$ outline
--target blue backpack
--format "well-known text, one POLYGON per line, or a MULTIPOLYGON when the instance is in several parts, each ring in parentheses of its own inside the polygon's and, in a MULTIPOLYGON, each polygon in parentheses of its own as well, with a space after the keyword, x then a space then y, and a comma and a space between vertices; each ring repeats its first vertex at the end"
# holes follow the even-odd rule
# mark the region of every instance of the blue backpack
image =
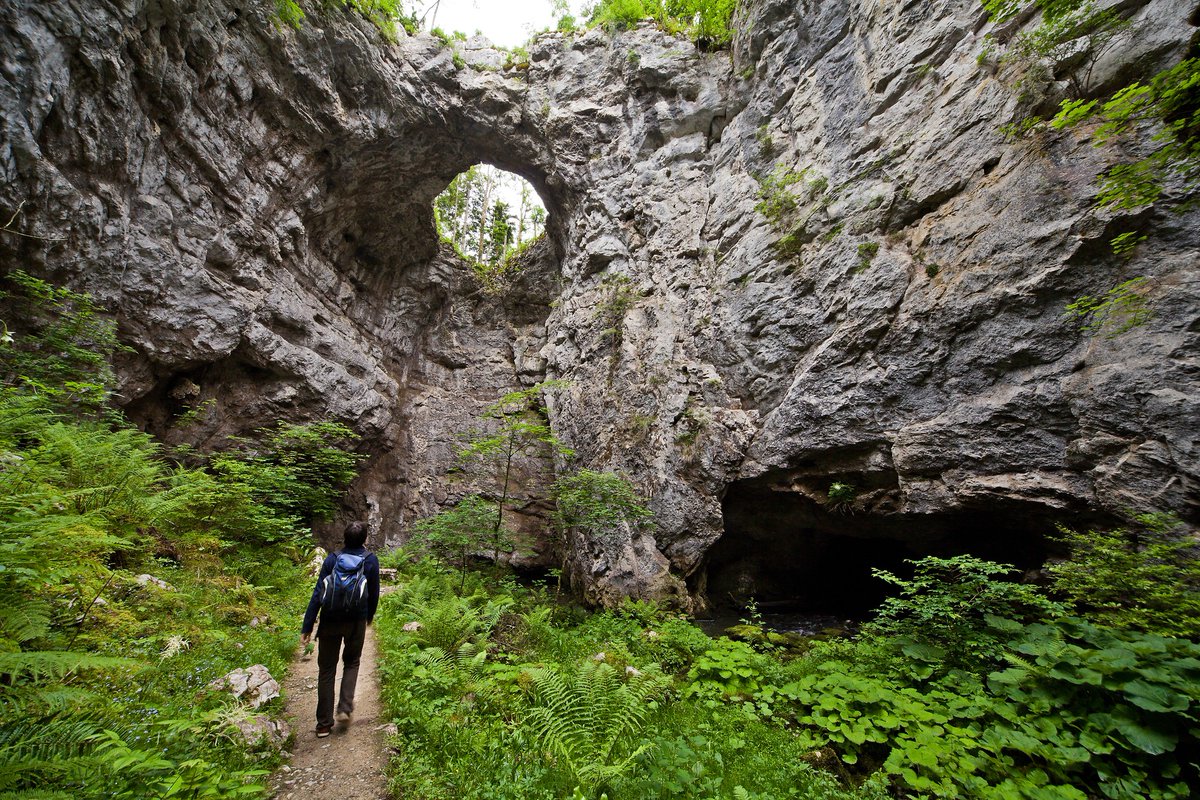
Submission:
POLYGON ((366 555, 356 555, 343 552, 338 554, 332 572, 321 581, 320 603, 323 610, 340 614, 351 613, 367 610, 367 582, 365 574, 366 555))

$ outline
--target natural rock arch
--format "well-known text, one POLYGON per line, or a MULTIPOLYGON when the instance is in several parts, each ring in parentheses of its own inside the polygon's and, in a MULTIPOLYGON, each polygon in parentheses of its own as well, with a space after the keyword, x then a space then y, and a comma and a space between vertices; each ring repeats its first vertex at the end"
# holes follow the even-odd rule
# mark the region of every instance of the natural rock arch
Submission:
MULTIPOLYGON (((673 596, 689 578, 696 596, 705 559, 724 532, 721 498, 741 482, 782 474, 811 495, 837 476, 889 475, 872 525, 1006 502, 1038 509, 1038 518, 1148 506, 1197 515, 1197 471, 1194 311, 1195 211, 1169 224, 1153 209, 1143 213, 1160 230, 1140 252, 1137 268, 1153 278, 1156 321, 1115 341, 1087 340, 1060 313, 1074 296, 1103 293, 1127 267, 1105 255, 1110 225, 1085 200, 1109 155, 1065 134, 1037 154, 995 130, 1018 110, 1011 91, 975 63, 987 31, 974 0, 905 7, 841 0, 797 12, 794 2, 753 0, 731 54, 709 54, 647 25, 631 32, 544 36, 531 45, 528 70, 503 70, 494 51, 472 45, 458 57, 427 35, 388 44, 368 22, 339 14, 294 31, 270 24, 271 3, 141 0, 120 9, 11 4, 0 12, 9 76, 1 79, 3 207, 21 210, 0 257, 90 291, 113 310, 133 353, 120 364, 128 412, 167 439, 208 446, 276 419, 340 418, 355 425, 372 457, 348 502, 392 539, 461 489, 446 478, 455 433, 500 392, 552 376, 573 381, 551 410, 556 429, 585 466, 624 470, 647 495, 660 523, 654 535, 572 555, 589 598, 673 596), (500 301, 475 295, 460 264, 438 247, 428 206, 456 172, 482 159, 527 178, 551 208, 549 235, 517 290, 500 301), (802 169, 816 201, 791 250, 755 206, 772 169, 802 169), (209 398, 217 403, 195 428, 171 428, 179 412, 209 398)), ((1131 5, 1136 27, 1121 57, 1151 67, 1183 52, 1188 4, 1159 0, 1131 5), (1179 37, 1162 37, 1161 19, 1179 19, 1179 37)))

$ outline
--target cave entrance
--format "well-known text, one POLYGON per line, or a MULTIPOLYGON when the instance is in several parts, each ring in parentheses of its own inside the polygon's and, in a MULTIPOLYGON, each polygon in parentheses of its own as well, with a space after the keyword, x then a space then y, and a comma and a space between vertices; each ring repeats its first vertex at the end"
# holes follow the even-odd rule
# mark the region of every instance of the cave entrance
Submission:
POLYGON ((785 481, 760 478, 735 483, 728 487, 723 503, 725 533, 709 552, 703 577, 705 593, 717 616, 736 614, 752 599, 762 612, 862 621, 883 601, 893 587, 873 576, 872 569, 885 569, 906 578, 912 575, 906 559, 967 554, 1012 565, 1023 571, 1040 568, 1047 556, 1048 535, 1054 531, 1050 510, 1029 503, 934 514, 910 514, 861 511, 848 504, 830 503, 825 492, 799 490, 785 481))
POLYGON ((544 234, 547 221, 546 206, 533 186, 522 177, 481 162, 457 175, 433 203, 435 221, 439 237, 454 248, 459 255, 482 274, 502 272, 513 267, 521 253, 544 234))

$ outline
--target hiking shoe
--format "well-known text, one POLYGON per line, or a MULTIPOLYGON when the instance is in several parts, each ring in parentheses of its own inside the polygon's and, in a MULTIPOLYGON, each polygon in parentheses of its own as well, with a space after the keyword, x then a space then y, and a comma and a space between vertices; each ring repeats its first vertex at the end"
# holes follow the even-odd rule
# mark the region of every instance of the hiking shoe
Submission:
POLYGON ((318 725, 316 728, 316 738, 325 738, 330 736, 332 731, 332 726, 326 726, 318 725))
POLYGON ((352 720, 352 713, 348 712, 338 711, 335 717, 337 721, 345 726, 349 726, 352 720))

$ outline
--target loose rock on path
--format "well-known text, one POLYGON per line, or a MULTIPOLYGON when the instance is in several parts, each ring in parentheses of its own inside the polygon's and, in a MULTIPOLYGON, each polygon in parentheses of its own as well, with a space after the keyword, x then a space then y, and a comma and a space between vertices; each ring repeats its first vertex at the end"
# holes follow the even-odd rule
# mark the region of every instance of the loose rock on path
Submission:
MULTIPOLYGON (((274 800, 391 800, 385 775, 387 760, 385 732, 390 725, 383 714, 376 668, 377 656, 373 627, 368 627, 360 664, 353 719, 350 725, 336 724, 331 736, 319 740, 315 735, 316 688, 318 671, 316 653, 298 656, 285 683, 287 701, 286 712, 296 736, 291 760, 271 778, 274 800)), ((342 667, 339 662, 338 679, 340 684, 342 667)))

